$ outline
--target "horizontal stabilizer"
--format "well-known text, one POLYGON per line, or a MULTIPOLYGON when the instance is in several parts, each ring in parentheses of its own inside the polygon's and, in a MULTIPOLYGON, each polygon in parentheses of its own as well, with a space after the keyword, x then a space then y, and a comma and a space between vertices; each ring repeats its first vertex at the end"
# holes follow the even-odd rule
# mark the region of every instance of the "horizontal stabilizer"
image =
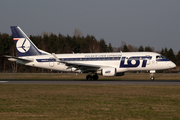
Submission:
POLYGON ((12 61, 16 62, 14 61, 20 60, 26 62, 31 62, 35 61, 31 58, 22 58, 16 57, 5 55, 4 56, 8 58, 8 60, 12 61))

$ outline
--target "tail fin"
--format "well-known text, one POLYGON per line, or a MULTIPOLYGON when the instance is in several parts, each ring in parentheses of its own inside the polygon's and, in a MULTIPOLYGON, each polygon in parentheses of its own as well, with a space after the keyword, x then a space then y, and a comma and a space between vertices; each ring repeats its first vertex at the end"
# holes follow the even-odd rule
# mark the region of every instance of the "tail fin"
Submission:
POLYGON ((11 26, 11 30, 12 32, 13 38, 15 45, 18 56, 18 57, 29 56, 42 55, 46 55, 50 53, 48 53, 38 49, 29 38, 21 29, 19 26, 11 26))

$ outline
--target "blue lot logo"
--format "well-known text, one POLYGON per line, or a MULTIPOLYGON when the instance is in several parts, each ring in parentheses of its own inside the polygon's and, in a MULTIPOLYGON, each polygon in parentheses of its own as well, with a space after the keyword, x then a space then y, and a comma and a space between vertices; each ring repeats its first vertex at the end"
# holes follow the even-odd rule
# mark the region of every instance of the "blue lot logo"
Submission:
POLYGON ((130 57, 129 59, 125 57, 122 57, 120 64, 120 68, 129 68, 138 67, 140 64, 140 60, 142 60, 142 66, 140 67, 146 67, 147 60, 150 58, 145 59, 147 58, 143 57, 130 57))

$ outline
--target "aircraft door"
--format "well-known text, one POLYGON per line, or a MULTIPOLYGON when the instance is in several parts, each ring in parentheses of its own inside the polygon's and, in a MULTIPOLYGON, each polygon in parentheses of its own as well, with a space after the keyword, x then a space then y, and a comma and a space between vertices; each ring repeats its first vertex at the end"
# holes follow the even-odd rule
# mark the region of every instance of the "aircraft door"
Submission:
POLYGON ((54 58, 49 58, 49 66, 52 67, 54 66, 54 58))
POLYGON ((150 56, 146 56, 147 63, 145 64, 150 65, 150 56))

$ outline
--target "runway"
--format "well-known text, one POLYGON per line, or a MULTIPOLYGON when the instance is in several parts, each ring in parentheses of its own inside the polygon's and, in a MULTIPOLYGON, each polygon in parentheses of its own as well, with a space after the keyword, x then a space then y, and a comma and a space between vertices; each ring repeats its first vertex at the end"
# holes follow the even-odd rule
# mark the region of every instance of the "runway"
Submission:
POLYGON ((78 80, 25 80, 27 79, 21 80, 11 80, 3 79, 5 80, 0 80, 0 84, 47 84, 64 85, 180 85, 180 80, 156 80, 152 81, 148 80, 102 80, 94 81, 78 80))

